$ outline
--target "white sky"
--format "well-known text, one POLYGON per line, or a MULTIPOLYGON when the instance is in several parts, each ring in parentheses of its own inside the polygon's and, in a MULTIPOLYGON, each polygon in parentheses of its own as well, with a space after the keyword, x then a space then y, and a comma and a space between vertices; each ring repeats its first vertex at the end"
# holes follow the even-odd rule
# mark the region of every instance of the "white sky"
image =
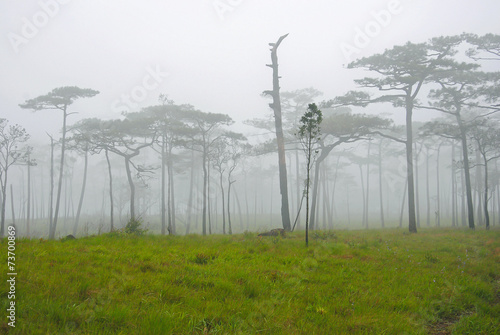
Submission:
POLYGON ((61 125, 61 115, 53 111, 32 112, 20 109, 18 104, 62 86, 75 86, 100 90, 100 94, 94 98, 82 100, 71 107, 80 114, 71 116, 70 123, 85 117, 116 118, 124 107, 122 96, 136 93, 133 110, 156 103, 159 93, 165 93, 177 103, 189 103, 206 112, 227 113, 237 121, 268 115, 270 111, 260 92, 271 88, 271 69, 264 65, 271 61, 268 43, 289 32, 278 51, 282 90, 293 90, 313 86, 326 94, 320 99, 330 99, 355 87, 351 79, 366 74, 344 69, 342 65, 349 62, 341 51, 342 44, 356 46, 356 31, 376 27, 369 41, 353 58, 370 55, 409 41, 420 42, 436 36, 458 34, 464 32, 500 34, 500 1, 496 0, 401 0, 343 1, 312 0, 187 0, 183 1, 161 0, 48 0, 34 1, 0 0, 0 116, 22 125, 35 137, 45 136, 46 131, 56 134, 61 125), (374 13, 386 13, 389 7, 393 12, 383 25, 377 23, 374 13), (161 72, 157 80, 150 76, 151 71, 161 72))

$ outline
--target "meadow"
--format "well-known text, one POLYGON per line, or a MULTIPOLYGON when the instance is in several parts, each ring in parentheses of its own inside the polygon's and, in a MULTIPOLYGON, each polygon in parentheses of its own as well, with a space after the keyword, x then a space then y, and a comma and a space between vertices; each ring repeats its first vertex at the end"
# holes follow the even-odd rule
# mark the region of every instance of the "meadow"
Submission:
MULTIPOLYGON (((415 235, 400 229, 327 231, 311 232, 309 248, 305 246, 303 232, 290 233, 285 237, 258 237, 256 233, 203 236, 167 236, 112 233, 69 240, 19 239, 16 246, 17 285, 16 290, 16 328, 8 326, 6 318, 9 301, 7 297, 9 288, 4 280, 0 290, 2 313, 0 332, 12 334, 489 334, 500 334, 500 230, 422 229, 415 235)), ((2 239, 1 246, 4 251, 4 277, 7 272, 7 239, 2 239)))

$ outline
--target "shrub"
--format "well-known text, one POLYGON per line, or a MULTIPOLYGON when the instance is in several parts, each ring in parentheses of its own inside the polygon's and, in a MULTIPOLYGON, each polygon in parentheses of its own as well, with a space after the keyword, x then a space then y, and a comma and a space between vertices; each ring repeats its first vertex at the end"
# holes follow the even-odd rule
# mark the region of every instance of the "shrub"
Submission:
POLYGON ((142 235, 147 232, 147 230, 141 228, 142 224, 142 219, 140 218, 131 218, 128 222, 125 228, 125 233, 127 234, 142 235))

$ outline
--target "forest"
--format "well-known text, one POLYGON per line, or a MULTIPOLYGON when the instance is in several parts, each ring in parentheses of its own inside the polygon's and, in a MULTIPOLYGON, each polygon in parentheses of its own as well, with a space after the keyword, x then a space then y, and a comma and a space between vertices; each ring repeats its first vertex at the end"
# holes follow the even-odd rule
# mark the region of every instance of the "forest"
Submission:
POLYGON ((123 112, 120 119, 87 118, 72 123, 72 104, 99 94, 96 90, 71 86, 54 88, 48 93, 19 102, 20 113, 51 111, 61 116, 60 134, 47 134, 47 143, 33 143, 23 126, 0 119, 1 235, 5 234, 6 225, 15 224, 22 236, 55 238, 69 235, 80 236, 122 229, 130 222, 137 221, 154 234, 229 234, 246 231, 260 231, 271 228, 325 230, 339 228, 406 227, 413 233, 420 227, 460 226, 489 228, 500 221, 499 122, 500 72, 487 70, 500 60, 500 36, 491 34, 480 36, 465 33, 457 36, 437 37, 423 43, 410 42, 349 63, 347 68, 364 70, 354 82, 360 88, 326 100, 318 100, 322 93, 313 87, 280 92, 280 81, 286 81, 278 73, 278 46, 286 41, 287 34, 271 45, 272 90, 263 91, 263 97, 272 99, 267 117, 247 119, 244 133, 228 114, 204 112, 189 104, 177 104, 165 94, 160 95, 157 104, 132 112, 123 112), (311 107, 322 113, 314 135, 298 131, 311 107), (380 112, 392 108, 405 116, 406 124, 398 124, 380 112), (412 114, 431 110, 433 117, 429 122, 413 122, 412 114), (304 145, 309 138, 309 156, 304 145))

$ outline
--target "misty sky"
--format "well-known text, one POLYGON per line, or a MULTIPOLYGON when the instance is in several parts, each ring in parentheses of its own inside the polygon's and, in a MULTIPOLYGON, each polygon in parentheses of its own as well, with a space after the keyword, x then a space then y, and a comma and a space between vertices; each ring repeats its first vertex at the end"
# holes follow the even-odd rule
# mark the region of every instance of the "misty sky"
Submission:
POLYGON ((338 1, 272 0, 189 0, 185 1, 135 0, 49 0, 33 1, 1 0, 0 36, 0 116, 22 125, 35 137, 45 136, 45 130, 55 134, 60 129, 61 115, 54 111, 32 112, 18 108, 18 104, 61 86, 77 86, 101 91, 98 96, 76 103, 71 110, 80 112, 69 119, 70 124, 84 117, 118 118, 123 110, 134 111, 157 102, 158 94, 165 93, 178 104, 188 103, 203 111, 229 114, 236 121, 265 116, 271 112, 260 92, 271 88, 271 69, 265 66, 270 60, 269 44, 285 33, 290 34, 278 49, 282 90, 293 90, 312 86, 325 93, 321 100, 331 98, 355 87, 352 80, 364 73, 344 69, 343 65, 358 57, 367 56, 408 41, 422 42, 432 37, 470 32, 479 34, 500 33, 498 17, 500 2, 496 0, 469 1, 463 0, 338 1), (358 32, 368 30, 371 36, 363 39, 358 32))

